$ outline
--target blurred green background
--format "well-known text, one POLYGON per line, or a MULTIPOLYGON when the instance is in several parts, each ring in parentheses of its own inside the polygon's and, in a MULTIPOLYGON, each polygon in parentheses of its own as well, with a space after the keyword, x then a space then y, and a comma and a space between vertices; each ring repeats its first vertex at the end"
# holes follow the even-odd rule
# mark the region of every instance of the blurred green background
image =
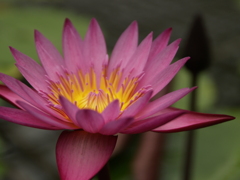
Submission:
MULTIPOLYGON (((14 65, 14 60, 7 46, 11 46, 38 61, 34 43, 33 30, 37 29, 55 44, 61 52, 61 42, 63 22, 66 17, 70 19, 83 37, 87 29, 91 17, 96 17, 99 21, 105 35, 110 52, 117 38, 132 20, 138 20, 140 29, 140 40, 150 32, 154 30, 155 36, 165 29, 172 26, 173 30, 172 40, 180 37, 184 40, 187 36, 188 29, 195 14, 202 13, 204 18, 211 42, 212 54, 212 67, 201 73, 198 91, 198 110, 202 112, 228 114, 236 117, 237 120, 202 129, 196 131, 197 133, 193 180, 240 180, 240 124, 239 120, 240 114, 240 99, 239 94, 240 90, 239 73, 240 66, 239 61, 240 29, 239 25, 240 11, 239 1, 186 1, 146 1, 142 0, 136 1, 93 1, 73 1, 53 1, 16 1, 0 1, 0 72, 10 75, 22 80, 21 75, 14 65)), ((14 125, 1 120, 1 137, 0 150, 1 154, 0 163, 0 179, 12 180, 33 179, 58 179, 54 159, 54 148, 59 132, 48 132, 14 125), (45 169, 40 167, 51 167, 45 169)), ((186 132, 166 134, 165 139, 164 155, 161 161, 161 180, 180 180, 182 167, 184 139, 186 132)), ((110 165, 112 180, 132 180, 131 163, 142 136, 138 135, 133 137, 134 143, 111 160, 110 165)), ((176 77, 172 84, 172 90, 190 86, 190 74, 184 68, 176 77)), ((174 105, 177 107, 188 109, 189 98, 186 97, 174 105)), ((177 58, 181 58, 181 48, 177 58)), ((2 100, 1 105, 7 105, 2 100)))

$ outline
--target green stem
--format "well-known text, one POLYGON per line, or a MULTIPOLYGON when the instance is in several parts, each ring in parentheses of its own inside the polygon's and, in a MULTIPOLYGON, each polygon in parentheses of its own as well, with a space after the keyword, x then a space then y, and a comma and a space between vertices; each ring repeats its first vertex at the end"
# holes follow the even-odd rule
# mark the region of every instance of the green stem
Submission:
MULTIPOLYGON (((194 130, 190 130, 192 131, 187 132, 186 142, 185 149, 185 157, 183 175, 183 179, 181 180, 190 180, 192 179, 193 161, 194 154, 195 140, 195 135, 196 135, 194 130)), ((197 92, 195 89, 191 94, 190 106, 190 110, 192 111, 196 111, 197 97, 197 92)), ((192 86, 196 86, 197 85, 198 73, 194 74, 192 74, 192 86)))

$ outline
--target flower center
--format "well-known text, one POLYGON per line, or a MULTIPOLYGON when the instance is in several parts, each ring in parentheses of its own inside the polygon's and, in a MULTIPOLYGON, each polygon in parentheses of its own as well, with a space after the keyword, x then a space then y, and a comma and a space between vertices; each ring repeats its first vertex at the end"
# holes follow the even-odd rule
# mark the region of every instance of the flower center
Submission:
POLYGON ((49 81, 50 93, 46 96, 51 105, 50 107, 66 117, 66 114, 62 110, 59 100, 59 95, 64 97, 81 109, 90 109, 98 111, 100 113, 113 101, 117 99, 119 100, 121 113, 123 111, 140 97, 146 92, 141 89, 137 92, 135 91, 140 77, 135 77, 131 78, 128 76, 124 78, 122 73, 116 68, 110 75, 108 79, 106 76, 106 68, 104 68, 97 80, 96 74, 92 68, 88 74, 83 74, 80 70, 74 74, 67 73, 63 76, 59 76, 59 81, 57 82, 49 81))

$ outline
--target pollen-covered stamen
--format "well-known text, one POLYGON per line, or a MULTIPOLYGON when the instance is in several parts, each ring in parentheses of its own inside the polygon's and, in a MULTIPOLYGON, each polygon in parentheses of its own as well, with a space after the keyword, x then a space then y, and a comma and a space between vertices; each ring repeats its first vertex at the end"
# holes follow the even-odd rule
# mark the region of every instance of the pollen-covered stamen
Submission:
POLYGON ((49 87, 50 93, 45 94, 49 103, 51 104, 50 107, 65 117, 67 116, 61 107, 59 100, 59 95, 64 97, 81 109, 92 109, 97 111, 100 113, 114 100, 118 99, 120 104, 120 111, 122 112, 144 94, 145 94, 148 88, 143 88, 137 91, 136 90, 140 76, 136 77, 130 78, 132 76, 128 76, 122 80, 122 72, 117 68, 110 74, 109 78, 106 78, 106 69, 104 68, 102 72, 101 76, 98 80, 92 68, 88 74, 84 74, 79 70, 76 74, 71 74, 66 72, 64 76, 59 76, 59 81, 57 82, 49 81, 49 87), (99 84, 98 86, 97 81, 99 84))

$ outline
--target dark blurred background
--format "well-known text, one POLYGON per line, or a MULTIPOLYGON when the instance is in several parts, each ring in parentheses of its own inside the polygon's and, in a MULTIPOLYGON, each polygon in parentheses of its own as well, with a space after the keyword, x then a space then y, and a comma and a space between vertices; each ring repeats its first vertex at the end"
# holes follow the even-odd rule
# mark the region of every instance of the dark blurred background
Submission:
MULTIPOLYGON (((182 58, 189 31, 196 15, 201 16, 208 36, 211 62, 211 66, 200 74, 198 93, 198 109, 202 112, 228 114, 236 116, 238 120, 198 130, 197 129, 196 149, 193 176, 193 180, 240 180, 240 124, 238 118, 240 114, 240 50, 240 0, 234 0, 156 0, 73 0, 63 1, 51 0, 47 1, 41 0, 13 0, 5 1, 1 0, 0 5, 0 72, 8 74, 24 81, 22 77, 14 65, 14 61, 7 46, 12 46, 38 61, 34 44, 33 32, 36 28, 55 44, 61 52, 61 37, 63 22, 66 17, 70 18, 83 37, 91 18, 95 16, 102 28, 107 42, 109 53, 121 33, 133 20, 137 20, 139 25, 140 40, 153 30, 155 37, 167 28, 173 27, 171 42, 179 37, 183 39, 176 59, 182 58)), ((0 120, 0 179, 7 180, 48 180, 59 179, 56 169, 54 150, 59 132, 44 131, 16 125, 0 120)), ((184 140, 185 132, 164 135, 164 144, 159 144, 164 150, 159 169, 159 179, 168 180, 180 180, 181 176, 184 140)), ((133 137, 134 143, 129 145, 126 149, 114 156, 110 164, 112 179, 117 180, 128 180, 133 179, 132 172, 132 161, 142 138, 138 135, 133 137)), ((176 77, 171 85, 171 90, 190 86, 190 74, 184 68, 176 77)), ((188 109, 189 99, 185 98, 174 106, 188 109)), ((6 102, 0 101, 2 105, 6 106, 6 102)))

